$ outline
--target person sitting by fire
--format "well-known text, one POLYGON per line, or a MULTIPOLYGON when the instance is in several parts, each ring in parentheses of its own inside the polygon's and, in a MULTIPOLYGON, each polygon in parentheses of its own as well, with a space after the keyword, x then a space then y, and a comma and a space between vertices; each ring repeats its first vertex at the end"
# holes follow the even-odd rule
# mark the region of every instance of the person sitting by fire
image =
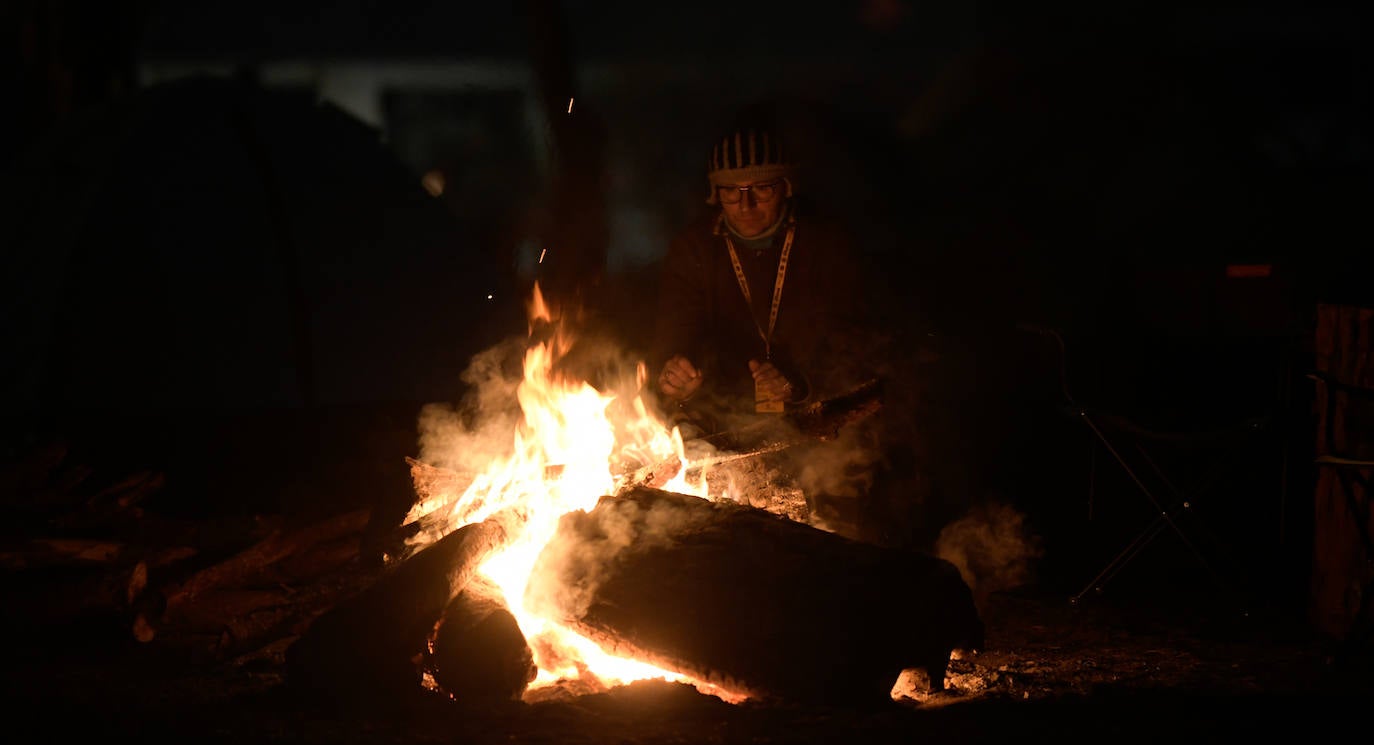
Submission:
POLYGON ((693 433, 710 433, 748 423, 753 416, 776 413, 835 394, 876 374, 860 348, 874 336, 862 287, 860 258, 848 233, 802 198, 798 165, 790 158, 778 126, 766 115, 750 111, 738 126, 715 142, 708 158, 706 211, 673 238, 662 263, 654 331, 647 359, 656 391, 666 411, 693 433))
MULTIPOLYGON (((786 412, 838 396, 881 378, 885 338, 871 316, 884 283, 863 283, 867 271, 851 233, 803 194, 801 165, 790 157, 775 112, 750 110, 709 150, 707 209, 672 238, 661 265, 656 316, 646 358, 649 383, 667 420, 679 427, 685 441, 733 433, 768 420, 786 423, 786 412)), ((882 454, 876 445, 850 442, 819 447, 792 447, 784 455, 798 471, 818 471, 821 460, 849 459, 848 472, 874 466, 882 454)), ((813 515, 829 510, 831 526, 844 522, 857 531, 858 515, 839 521, 833 514, 861 510, 863 485, 849 489, 833 474, 818 477, 826 486, 806 492, 813 515)), ((871 439, 876 431, 867 425, 853 434, 871 439)))

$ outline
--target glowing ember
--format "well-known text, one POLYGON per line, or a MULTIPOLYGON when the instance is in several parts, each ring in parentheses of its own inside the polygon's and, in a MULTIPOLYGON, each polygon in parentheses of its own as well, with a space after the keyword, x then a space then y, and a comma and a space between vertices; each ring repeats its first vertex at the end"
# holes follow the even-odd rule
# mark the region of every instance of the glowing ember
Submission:
POLYGON ((691 683, 704 691, 732 701, 738 697, 642 662, 609 656, 593 643, 565 628, 525 610, 523 597, 535 560, 555 533, 560 517, 571 511, 592 509, 601 496, 617 492, 624 474, 639 466, 655 464, 677 456, 684 466, 663 488, 682 493, 706 496, 705 475, 693 484, 684 479, 688 464, 679 432, 653 417, 638 394, 646 379, 643 362, 637 366, 633 400, 627 406, 583 381, 567 379, 556 373, 556 363, 572 347, 572 334, 552 319, 536 284, 529 312, 531 334, 516 395, 522 414, 512 433, 514 448, 509 458, 494 458, 450 506, 438 509, 433 498, 413 507, 406 523, 446 508, 447 519, 417 541, 427 544, 468 523, 480 522, 499 510, 514 510, 525 520, 519 539, 484 563, 481 571, 502 589, 507 603, 532 649, 539 674, 531 690, 565 680, 577 680, 596 689, 654 677, 691 683), (555 329, 542 341, 535 341, 535 329, 538 324, 555 329))

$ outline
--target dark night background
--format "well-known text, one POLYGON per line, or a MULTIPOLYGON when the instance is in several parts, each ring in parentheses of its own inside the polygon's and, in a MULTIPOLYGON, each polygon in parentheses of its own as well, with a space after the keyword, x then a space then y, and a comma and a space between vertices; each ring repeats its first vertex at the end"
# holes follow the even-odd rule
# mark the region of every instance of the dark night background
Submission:
POLYGON ((856 228, 895 333, 912 356, 905 400, 920 409, 914 467, 933 484, 904 540, 922 542, 959 511, 987 498, 1013 501, 1049 540, 1046 566, 1079 583, 1130 533, 1131 515, 1112 525, 1111 505, 1142 505, 1113 471, 1078 424, 1060 416, 1053 340, 1025 328, 1058 328, 1069 343, 1073 391, 1155 429, 1205 428, 1261 414, 1273 425, 1209 506, 1247 582, 1301 603, 1311 527, 1310 421, 1303 377, 1317 303, 1369 304, 1371 71, 1366 22, 1342 6, 1103 3, 1085 6, 873 0, 837 3, 393 2, 19 2, 7 4, 3 201, 6 457, 17 458, 48 436, 67 437, 93 459, 154 464, 173 476, 163 500, 189 510, 223 502, 247 510, 327 496, 357 503, 410 492, 401 456, 414 454, 416 414, 424 403, 458 399, 470 355, 524 328, 524 300, 534 278, 585 304, 594 325, 632 349, 643 342, 656 265, 670 233, 702 205, 704 143, 738 106, 773 99, 794 110, 816 195, 856 228))

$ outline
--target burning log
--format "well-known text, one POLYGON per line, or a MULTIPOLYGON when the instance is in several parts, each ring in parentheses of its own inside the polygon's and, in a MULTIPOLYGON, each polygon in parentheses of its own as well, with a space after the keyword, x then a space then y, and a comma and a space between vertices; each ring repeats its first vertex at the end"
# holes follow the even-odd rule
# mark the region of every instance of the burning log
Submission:
POLYGON ((613 655, 632 657, 753 698, 855 704, 890 701, 890 691, 904 669, 924 670, 935 689, 941 689, 952 650, 979 648, 983 628, 969 587, 952 564, 936 557, 856 542, 755 508, 646 488, 603 497, 593 511, 568 513, 539 559, 525 598, 528 607, 581 633, 613 655))
POLYGON ((417 689, 422 679, 419 665, 435 627, 454 598, 464 590, 486 559, 518 537, 520 517, 511 513, 499 513, 482 522, 465 525, 394 566, 369 587, 321 615, 286 652, 288 682, 305 696, 347 701, 364 702, 417 689))
POLYGON ((392 538, 400 543, 392 548, 393 552, 408 539, 425 531, 439 528, 455 520, 462 523, 461 516, 451 515, 451 509, 475 480, 475 475, 459 472, 425 463, 407 456, 406 462, 410 467, 412 482, 418 499, 417 508, 422 514, 416 519, 402 525, 392 538))
POLYGON ((439 689, 460 703, 481 704, 519 701, 538 672, 531 649, 517 621, 506 604, 500 588, 487 578, 480 575, 473 578, 445 609, 431 643, 432 653, 427 664, 439 689))
MULTIPOLYGON (((883 382, 875 378, 835 397, 811 403, 776 418, 765 418, 754 424, 702 438, 702 442, 724 452, 717 456, 692 462, 687 469, 688 478, 698 478, 707 469, 732 462, 772 454, 804 443, 834 439, 842 429, 871 415, 882 407, 883 382)), ((433 529, 455 519, 450 510, 474 480, 474 476, 429 464, 407 457, 421 515, 394 530, 389 540, 393 555, 404 556, 404 542, 425 531, 433 529)), ((681 459, 674 455, 663 460, 620 473, 617 478, 617 491, 622 492, 640 487, 661 488, 684 469, 681 459)), ((546 476, 553 476, 562 470, 562 465, 550 465, 545 468, 546 476)))
MULTIPOLYGON (((417 499, 412 509, 419 515, 391 530, 382 547, 383 552, 395 559, 404 559, 411 551, 409 544, 416 536, 429 532, 442 530, 452 523, 465 523, 472 514, 484 506, 480 501, 466 504, 463 511, 455 513, 454 508, 477 477, 475 474, 461 472, 425 463, 414 458, 406 457, 417 499)), ((554 478, 564 469, 561 464, 545 466, 545 477, 554 478)))

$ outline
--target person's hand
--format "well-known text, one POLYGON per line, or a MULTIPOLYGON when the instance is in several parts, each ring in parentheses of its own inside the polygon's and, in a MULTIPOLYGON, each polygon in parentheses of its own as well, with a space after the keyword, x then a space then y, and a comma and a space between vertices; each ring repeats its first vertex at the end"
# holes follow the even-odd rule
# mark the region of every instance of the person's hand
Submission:
POLYGON ((665 397, 679 402, 683 402, 691 398, 700 388, 702 384, 702 373, 686 358, 679 355, 671 358, 666 362, 658 378, 658 389, 665 397))
POLYGON ((756 398, 756 403, 782 403, 791 399, 793 392, 793 386, 771 362, 754 360, 750 360, 749 364, 750 370, 755 382, 756 398))

